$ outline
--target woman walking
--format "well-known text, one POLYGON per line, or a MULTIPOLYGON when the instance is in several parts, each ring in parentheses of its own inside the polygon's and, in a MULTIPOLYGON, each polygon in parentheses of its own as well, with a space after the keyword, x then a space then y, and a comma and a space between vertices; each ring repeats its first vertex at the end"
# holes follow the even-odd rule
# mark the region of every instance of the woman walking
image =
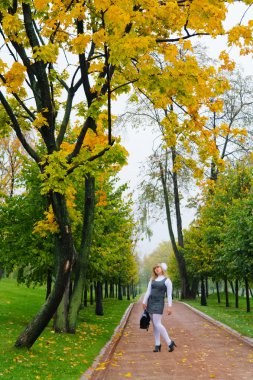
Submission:
POLYGON ((164 299, 167 292, 168 301, 167 314, 171 316, 172 310, 172 283, 170 279, 166 277, 167 264, 162 263, 156 265, 153 269, 152 277, 148 285, 143 301, 143 309, 148 311, 150 315, 153 325, 155 344, 154 352, 161 352, 161 347, 160 336, 162 336, 166 343, 168 347, 168 351, 172 352, 176 346, 175 342, 171 340, 165 328, 162 323, 162 316, 164 308, 164 299))

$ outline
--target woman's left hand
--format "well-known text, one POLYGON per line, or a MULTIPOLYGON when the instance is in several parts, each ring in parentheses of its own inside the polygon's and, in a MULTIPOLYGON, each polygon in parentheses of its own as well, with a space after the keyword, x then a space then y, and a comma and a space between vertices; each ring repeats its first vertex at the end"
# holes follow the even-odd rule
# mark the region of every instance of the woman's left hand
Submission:
POLYGON ((169 307, 167 309, 167 314, 170 315, 172 314, 172 309, 173 308, 169 307))

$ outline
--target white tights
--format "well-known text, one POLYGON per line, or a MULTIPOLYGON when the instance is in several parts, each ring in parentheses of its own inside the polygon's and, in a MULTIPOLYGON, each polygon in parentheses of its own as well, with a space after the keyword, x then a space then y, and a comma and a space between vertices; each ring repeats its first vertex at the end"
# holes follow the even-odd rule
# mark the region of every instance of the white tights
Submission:
POLYGON ((153 324, 153 328, 155 341, 155 345, 160 345, 160 336, 161 334, 166 343, 168 346, 171 342, 171 339, 170 339, 166 329, 165 328, 162 324, 161 322, 162 318, 162 315, 158 314, 151 314, 151 319, 153 324))

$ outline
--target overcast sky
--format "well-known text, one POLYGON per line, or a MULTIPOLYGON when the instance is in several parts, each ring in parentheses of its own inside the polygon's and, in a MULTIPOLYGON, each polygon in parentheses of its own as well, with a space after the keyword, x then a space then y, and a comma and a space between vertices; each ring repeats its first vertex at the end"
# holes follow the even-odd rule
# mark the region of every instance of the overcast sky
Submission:
MULTIPOLYGON (((120 175, 121 180, 129 183, 131 189, 135 191, 140 179, 140 166, 152 152, 155 136, 153 131, 148 128, 145 130, 141 128, 138 130, 132 128, 128 125, 126 129, 121 132, 122 144, 125 146, 129 153, 128 166, 124 167, 121 172, 120 175)), ((167 225, 165 220, 162 220, 152 225, 153 235, 151 240, 145 239, 138 243, 138 251, 141 255, 150 253, 163 241, 168 241, 169 237, 167 225)), ((214 40, 208 37, 206 37, 207 54, 214 58, 218 58, 220 51, 226 48, 226 42, 225 37, 218 37, 214 40)), ((230 55, 243 69, 246 75, 253 75, 252 62, 252 57, 240 57, 237 49, 233 47, 229 51, 230 55)), ((230 5, 229 21, 226 25, 236 24, 240 21, 245 9, 241 4, 237 4, 232 8, 230 5)), ((194 218, 194 211, 187 208, 183 208, 182 219, 183 217, 183 226, 185 229, 194 218)), ((125 99, 124 97, 114 106, 114 113, 120 114, 125 108, 125 99)), ((250 8, 245 19, 245 21, 249 19, 253 19, 253 9, 250 8)), ((202 39, 202 43, 204 43, 204 39, 202 39)))

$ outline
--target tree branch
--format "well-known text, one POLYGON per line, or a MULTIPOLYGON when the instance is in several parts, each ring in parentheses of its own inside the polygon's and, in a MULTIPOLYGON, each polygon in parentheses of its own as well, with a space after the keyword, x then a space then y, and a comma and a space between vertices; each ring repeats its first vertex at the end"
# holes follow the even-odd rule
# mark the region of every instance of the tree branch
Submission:
POLYGON ((11 121, 12 125, 13 128, 22 145, 29 155, 39 164, 41 160, 40 157, 37 153, 28 143, 20 128, 18 121, 11 107, 1 91, 0 92, 0 100, 3 106, 11 121))

